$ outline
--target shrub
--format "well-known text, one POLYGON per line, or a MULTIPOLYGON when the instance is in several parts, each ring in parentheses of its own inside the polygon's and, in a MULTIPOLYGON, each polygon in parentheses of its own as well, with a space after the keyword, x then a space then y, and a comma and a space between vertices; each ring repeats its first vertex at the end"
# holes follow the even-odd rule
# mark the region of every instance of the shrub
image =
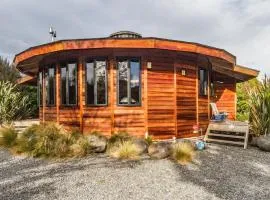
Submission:
POLYGON ((36 124, 29 127, 17 138, 16 143, 16 149, 18 153, 31 153, 35 148, 36 142, 37 144, 38 137, 37 132, 39 128, 39 125, 36 125, 36 124))
POLYGON ((6 147, 13 147, 16 143, 17 133, 13 127, 5 127, 0 129, 0 145, 6 147))
POLYGON ((145 139, 146 143, 150 146, 153 142, 153 140, 152 136, 147 136, 145 139))
POLYGON ((29 96, 26 95, 19 91, 16 84, 12 84, 14 83, 0 81, 0 124, 6 123, 10 123, 14 120, 18 120, 29 116, 32 110, 31 103, 29 100, 29 96))
POLYGON ((189 142, 181 142, 173 145, 172 150, 172 158, 180 164, 184 165, 192 161, 194 157, 195 153, 195 151, 193 145, 189 142))
POLYGON ((115 143, 113 147, 111 147, 110 151, 110 155, 115 158, 122 159, 128 159, 133 160, 138 158, 139 156, 139 151, 136 145, 130 140, 126 141, 120 142, 119 143, 115 143))
POLYGON ((131 136, 126 132, 120 132, 118 133, 113 135, 109 138, 108 143, 108 148, 110 148, 110 146, 114 146, 116 144, 123 143, 123 142, 132 140, 133 137, 131 136))
POLYGON ((248 101, 250 115, 249 116, 250 126, 251 132, 257 136, 261 135, 265 135, 269 133, 270 133, 270 82, 270 78, 266 77, 265 78, 260 85, 259 83, 255 88, 247 90, 247 92, 249 96, 249 103, 248 101))

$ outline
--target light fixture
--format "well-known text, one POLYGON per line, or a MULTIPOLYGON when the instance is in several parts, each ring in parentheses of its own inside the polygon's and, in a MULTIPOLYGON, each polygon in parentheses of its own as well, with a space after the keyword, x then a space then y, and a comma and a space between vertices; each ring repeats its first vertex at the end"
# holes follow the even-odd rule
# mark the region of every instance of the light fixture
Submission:
POLYGON ((152 69, 152 63, 151 62, 147 62, 147 69, 152 69))
POLYGON ((182 76, 186 76, 186 71, 187 70, 183 69, 181 71, 182 76))

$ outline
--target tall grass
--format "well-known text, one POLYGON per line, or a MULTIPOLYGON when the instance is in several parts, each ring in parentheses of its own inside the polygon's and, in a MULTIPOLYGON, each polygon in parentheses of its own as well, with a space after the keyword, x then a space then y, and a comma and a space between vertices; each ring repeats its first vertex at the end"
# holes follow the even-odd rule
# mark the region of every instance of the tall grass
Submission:
POLYGON ((195 155, 195 151, 193 145, 189 142, 181 142, 173 145, 172 150, 172 158, 180 164, 183 165, 190 163, 193 159, 195 155))
POLYGON ((126 141, 124 141, 114 145, 109 151, 110 151, 110 155, 115 158, 122 159, 127 159, 131 160, 138 159, 139 157, 139 150, 137 146, 130 140, 126 141))
POLYGON ((261 135, 265 135, 270 133, 270 80, 266 75, 264 79, 262 82, 252 89, 247 88, 246 90, 250 98, 248 103, 250 111, 249 119, 251 132, 257 136, 261 135))
POLYGON ((13 127, 4 127, 0 129, 0 145, 6 147, 11 148, 9 147, 13 147, 16 143, 17 133, 13 127))

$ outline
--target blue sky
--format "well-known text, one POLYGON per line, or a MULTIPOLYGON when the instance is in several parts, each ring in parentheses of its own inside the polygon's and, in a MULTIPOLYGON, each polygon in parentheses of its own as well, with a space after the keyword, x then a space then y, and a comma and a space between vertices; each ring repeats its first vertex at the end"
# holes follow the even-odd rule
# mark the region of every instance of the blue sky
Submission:
POLYGON ((107 0, 25 0, 0 0, 0 16, 1 22, 0 33, 0 55, 7 57, 11 60, 15 54, 27 48, 50 41, 50 37, 48 33, 49 27, 52 26, 57 30, 57 39, 78 38, 105 37, 114 32, 121 30, 128 30, 140 33, 144 36, 150 36, 195 42, 226 49, 228 51, 237 56, 237 63, 249 67, 258 69, 263 73, 270 74, 270 68, 269 64, 270 56, 270 1, 266 0, 152 0, 115 0, 111 1, 107 0))

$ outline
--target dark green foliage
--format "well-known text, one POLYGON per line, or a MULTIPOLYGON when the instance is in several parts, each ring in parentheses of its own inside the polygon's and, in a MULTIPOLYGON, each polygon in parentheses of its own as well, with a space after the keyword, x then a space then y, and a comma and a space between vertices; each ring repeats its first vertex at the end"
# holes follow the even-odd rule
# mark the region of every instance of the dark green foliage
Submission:
POLYGON ((10 64, 8 60, 3 58, 3 57, 0 56, 0 81, 9 81, 13 83, 15 83, 18 78, 20 77, 20 73, 19 72, 15 67, 15 66, 10 64))
POLYGON ((259 79, 253 79, 246 82, 240 83, 237 84, 237 120, 241 121, 245 121, 249 120, 249 101, 250 95, 249 97, 248 91, 253 90, 251 89, 258 87, 256 86, 260 85, 260 81, 257 80, 259 79))
POLYGON ((9 147, 13 147, 16 143, 17 133, 13 127, 4 127, 6 128, 1 128, 0 131, 0 145, 6 147, 11 148, 9 147))
POLYGON ((126 141, 128 141, 132 139, 134 137, 130 136, 127 132, 120 132, 116 134, 113 134, 108 141, 108 147, 109 147, 115 144, 122 143, 126 141))

